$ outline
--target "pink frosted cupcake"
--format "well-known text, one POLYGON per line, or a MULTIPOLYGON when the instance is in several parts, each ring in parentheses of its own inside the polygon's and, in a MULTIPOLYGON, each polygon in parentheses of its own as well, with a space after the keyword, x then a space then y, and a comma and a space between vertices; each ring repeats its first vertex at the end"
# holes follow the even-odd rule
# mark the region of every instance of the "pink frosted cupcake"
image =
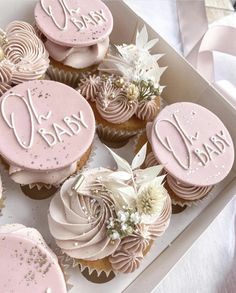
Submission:
POLYGON ((72 86, 77 86, 81 72, 89 70, 96 70, 96 65, 100 63, 104 58, 107 52, 109 45, 109 36, 113 28, 113 18, 111 13, 107 6, 100 0, 94 0, 90 1, 84 0, 63 1, 55 0, 40 0, 36 6, 35 13, 36 25, 40 32, 45 45, 49 53, 51 61, 51 65, 48 71, 49 76, 54 80, 62 82, 72 86))
POLYGON ((206 196, 216 184, 222 181, 229 173, 232 167, 234 160, 234 146, 230 134, 224 125, 217 116, 205 108, 196 104, 184 102, 170 105, 165 108, 157 117, 153 123, 148 125, 147 132, 150 143, 152 147, 152 151, 146 159, 146 166, 154 165, 155 159, 157 164, 162 164, 167 172, 167 182, 166 186, 171 196, 174 203, 183 206, 188 206, 206 196))
POLYGON ((131 166, 123 159, 111 151, 114 158, 118 165, 117 171, 101 168, 82 172, 77 177, 67 180, 63 185, 59 193, 52 199, 49 210, 49 227, 52 235, 63 252, 78 262, 81 269, 86 278, 97 283, 108 281, 118 273, 131 273, 138 269, 145 255, 149 251, 154 240, 165 232, 169 224, 171 213, 171 201, 167 191, 163 185, 164 176, 157 176, 163 167, 157 166, 150 169, 141 170, 140 167, 145 160, 145 146, 134 159, 131 166))
MULTIPOLYGON (((33 81, 20 84, 4 94, 0 99, 0 131, 5 140, 0 140, 0 153, 4 161, 7 163, 10 177, 16 182, 22 185, 43 184, 57 187, 60 184, 68 177, 79 169, 84 166, 90 154, 95 132, 95 119, 91 108, 85 99, 75 90, 63 84, 52 81, 33 81), (65 97, 67 97, 67 104, 65 108, 65 97)), ((39 191, 39 198, 47 197, 47 190, 39 191)))
POLYGON ((160 96, 163 88, 159 84, 161 75, 166 68, 160 68, 157 61, 162 55, 155 55, 150 53, 150 49, 157 43, 157 40, 152 40, 148 42, 148 34, 145 26, 141 32, 137 32, 136 44, 117 46, 111 45, 110 50, 105 59, 99 66, 99 74, 85 74, 83 79, 81 79, 78 89, 81 93, 89 102, 93 109, 97 123, 97 130, 100 137, 105 143, 111 144, 117 146, 127 143, 128 139, 135 135, 145 131, 147 122, 152 121, 160 111, 162 104, 160 96))
POLYGON ((0 96, 13 86, 23 82, 32 80, 43 79, 49 65, 49 57, 41 40, 37 36, 32 26, 26 22, 18 21, 12 21, 7 27, 5 32, 1 30, 0 33, 0 96))
POLYGON ((35 292, 42 293, 51 293, 55 292, 60 293, 66 293, 67 291, 64 277, 55 255, 47 245, 38 231, 19 224, 12 224, 0 227, 0 258, 3 265, 0 268, 0 292, 6 292, 29 293, 35 292))

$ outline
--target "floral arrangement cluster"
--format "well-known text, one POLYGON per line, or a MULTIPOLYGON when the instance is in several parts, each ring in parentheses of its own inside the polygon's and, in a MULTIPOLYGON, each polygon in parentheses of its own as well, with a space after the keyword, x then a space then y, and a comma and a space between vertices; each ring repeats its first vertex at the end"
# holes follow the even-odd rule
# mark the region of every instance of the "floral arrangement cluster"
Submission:
POLYGON ((151 225, 155 223, 161 214, 168 195, 167 191, 164 186, 164 182, 165 175, 158 176, 162 170, 162 166, 160 165, 144 169, 140 169, 145 160, 146 154, 146 146, 145 144, 133 160, 131 165, 125 160, 109 149, 118 166, 117 171, 113 172, 108 176, 102 180, 104 185, 110 193, 110 196, 114 202, 116 214, 116 218, 110 218, 107 227, 109 237, 114 240, 118 238, 122 239, 132 234, 138 225, 151 225))
MULTIPOLYGON (((93 102, 99 100, 98 103, 102 104, 105 110, 110 105, 109 111, 111 111, 112 104, 114 105, 121 100, 125 100, 130 104, 135 104, 136 108, 136 115, 143 120, 143 114, 139 114, 139 112, 143 112, 142 104, 150 102, 155 102, 160 96, 164 87, 159 84, 161 76, 167 67, 159 67, 157 62, 163 55, 159 54, 153 55, 149 52, 156 44, 159 40, 155 39, 148 42, 148 35, 146 27, 142 28, 141 32, 137 32, 136 41, 134 45, 128 45, 116 46, 111 44, 109 52, 106 58, 99 66, 99 71, 96 75, 89 72, 82 75, 78 88, 83 96, 87 99, 93 102)), ((150 116, 156 116, 160 109, 158 104, 155 108, 155 112, 150 116)), ((153 109, 154 105, 149 106, 153 109)))

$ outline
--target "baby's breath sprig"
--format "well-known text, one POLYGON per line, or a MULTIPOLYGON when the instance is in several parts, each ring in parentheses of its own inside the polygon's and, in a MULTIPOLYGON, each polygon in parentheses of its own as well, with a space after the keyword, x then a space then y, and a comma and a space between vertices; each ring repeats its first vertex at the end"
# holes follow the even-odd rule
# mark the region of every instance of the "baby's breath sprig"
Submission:
POLYGON ((142 81, 134 82, 134 83, 137 87, 139 91, 139 101, 147 100, 149 101, 160 95, 160 91, 159 87, 155 87, 153 81, 151 80, 146 81, 144 80, 140 80, 142 81))
POLYGON ((124 206, 123 209, 118 211, 117 213, 117 217, 115 218, 110 218, 107 224, 108 224, 107 227, 108 231, 107 232, 109 237, 113 240, 121 239, 127 236, 132 234, 136 227, 140 222, 141 218, 138 212, 134 209, 128 208, 124 206))

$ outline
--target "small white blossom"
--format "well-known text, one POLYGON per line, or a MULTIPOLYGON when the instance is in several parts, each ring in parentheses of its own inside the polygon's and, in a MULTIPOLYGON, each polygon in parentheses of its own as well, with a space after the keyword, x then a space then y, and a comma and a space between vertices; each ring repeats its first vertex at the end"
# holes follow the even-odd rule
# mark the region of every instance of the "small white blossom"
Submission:
POLYGON ((110 236, 111 239, 114 240, 120 239, 120 237, 119 233, 115 230, 113 230, 111 235, 110 236))
POLYGON ((107 227, 108 229, 113 228, 114 228, 114 221, 112 220, 111 219, 107 227))
POLYGON ((121 210, 119 212, 118 210, 117 216, 120 222, 124 223, 125 222, 129 219, 129 213, 121 210))
POLYGON ((136 213, 132 213, 130 216, 130 221, 136 225, 139 223, 140 223, 140 216, 138 212, 134 212, 136 213))
POLYGON ((128 225, 124 223, 121 224, 121 229, 122 231, 126 231, 128 227, 128 225))

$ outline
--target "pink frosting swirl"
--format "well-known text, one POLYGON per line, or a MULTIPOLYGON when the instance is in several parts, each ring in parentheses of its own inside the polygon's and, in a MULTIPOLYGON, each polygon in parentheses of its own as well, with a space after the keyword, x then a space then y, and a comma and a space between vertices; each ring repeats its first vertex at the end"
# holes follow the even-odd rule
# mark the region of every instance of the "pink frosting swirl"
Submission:
POLYGON ((205 187, 196 186, 185 184, 179 181, 178 181, 173 177, 169 175, 167 177, 167 182, 169 186, 177 196, 183 199, 188 200, 196 200, 200 199, 210 192, 212 188, 212 186, 203 186, 205 187))
POLYGON ((109 79, 103 83, 97 97, 96 102, 97 109, 101 116, 107 121, 116 124, 120 124, 125 122, 129 120, 135 113, 138 105, 136 101, 129 101, 126 96, 124 92, 121 88, 115 88, 111 83, 109 79))
POLYGON ((157 103, 156 99, 152 99, 154 100, 146 101, 141 101, 138 106, 136 111, 136 115, 139 119, 147 121, 153 121, 156 117, 160 109, 159 105, 157 103))
POLYGON ((2 46, 6 60, 14 65, 12 72, 11 83, 16 84, 26 81, 38 79, 42 77, 45 73, 49 65, 49 60, 47 51, 46 51, 42 42, 36 35, 32 26, 27 23, 19 21, 14 21, 7 26, 6 33, 6 42, 2 46))
POLYGON ((4 94, 6 92, 7 92, 11 87, 12 86, 6 83, 1 83, 0 81, 0 96, 4 94))
POLYGON ((148 230, 148 227, 149 226, 140 224, 141 225, 137 225, 136 229, 131 235, 124 238, 123 239, 120 245, 124 250, 134 253, 139 254, 144 252, 148 246, 150 242, 150 238, 148 230))
POLYGON ((0 60, 0 83, 9 83, 11 81, 13 74, 13 64, 9 61, 5 59, 4 58, 1 62, 0 60))
POLYGON ((51 57, 55 60, 73 68, 80 69, 86 68, 99 63, 103 60, 106 54, 109 47, 109 38, 106 38, 102 41, 100 41, 96 44, 91 46, 83 47, 67 47, 56 44, 49 40, 46 39, 45 46, 49 53, 51 57))
POLYGON ((155 157, 153 152, 152 152, 148 153, 148 154, 145 160, 145 167, 147 167, 145 168, 154 166, 158 165, 158 163, 155 157))
POLYGON ((100 181, 101 176, 107 176, 111 171, 104 169, 97 169, 97 171, 87 172, 83 173, 84 181, 79 190, 79 194, 72 190, 71 188, 76 178, 71 178, 64 183, 59 194, 54 197, 50 205, 49 214, 49 225, 51 233, 56 240, 57 245, 61 248, 63 252, 74 258, 79 259, 94 260, 101 259, 110 255, 116 250, 119 245, 120 241, 119 239, 112 241, 107 232, 107 223, 110 218, 115 216, 114 205, 106 190, 100 181))
POLYGON ((82 96, 84 96, 87 100, 91 100, 93 102, 95 101, 100 87, 100 83, 101 81, 100 77, 94 74, 95 75, 91 75, 85 76, 80 80, 79 89, 80 92, 82 96))
POLYGON ((158 237, 162 236, 164 232, 165 232, 169 225, 172 211, 172 206, 171 199, 167 193, 167 195, 166 200, 164 204, 163 209, 160 215, 156 221, 156 222, 148 226, 148 231, 151 239, 154 240, 158 237))
POLYGON ((124 273, 130 273, 134 271, 139 268, 140 264, 143 259, 143 257, 142 253, 138 254, 130 252, 131 251, 123 250, 121 251, 117 250, 113 255, 109 257, 109 260, 111 264, 114 271, 116 271, 124 273))

